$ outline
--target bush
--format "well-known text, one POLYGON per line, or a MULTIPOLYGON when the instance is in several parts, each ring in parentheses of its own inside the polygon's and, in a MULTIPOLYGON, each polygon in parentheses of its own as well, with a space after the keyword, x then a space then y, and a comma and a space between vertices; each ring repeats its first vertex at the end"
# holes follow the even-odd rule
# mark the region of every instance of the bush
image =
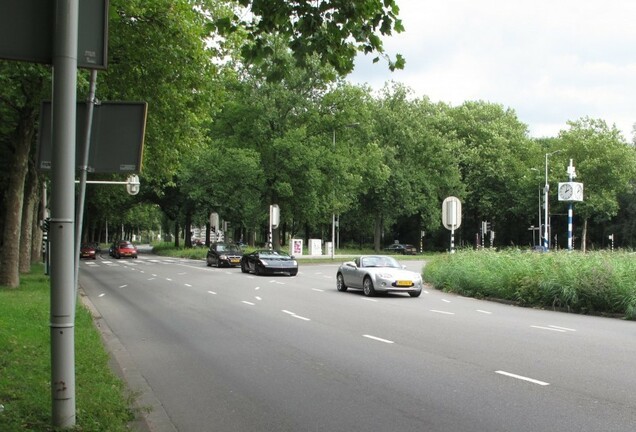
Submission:
POLYGON ((636 257, 633 253, 607 252, 580 253, 567 251, 546 253, 534 253, 518 250, 495 251, 491 250, 474 251, 470 250, 434 257, 424 268, 424 278, 436 288, 469 296, 484 298, 495 298, 513 301, 521 305, 559 308, 579 313, 618 314, 630 319, 636 319, 636 257))

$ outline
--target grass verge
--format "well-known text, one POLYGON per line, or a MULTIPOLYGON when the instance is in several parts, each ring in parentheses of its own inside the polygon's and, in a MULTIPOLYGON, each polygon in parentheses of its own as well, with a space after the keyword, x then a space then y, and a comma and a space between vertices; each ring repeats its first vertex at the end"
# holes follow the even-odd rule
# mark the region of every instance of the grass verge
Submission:
MULTIPOLYGON (((0 431, 6 432, 29 431, 56 431, 51 425, 51 399, 50 310, 50 288, 49 277, 44 275, 43 266, 34 266, 30 274, 22 275, 19 288, 13 289, 0 286, 0 405, 0 431)), ((109 432, 130 431, 128 424, 135 418, 132 409, 132 395, 128 394, 125 385, 111 370, 108 364, 109 359, 97 330, 94 326, 90 313, 78 302, 75 325, 76 421, 74 431, 109 432)))
POLYGON ((466 250, 452 254, 438 255, 429 261, 424 270, 424 279, 438 289, 481 298, 493 298, 512 301, 524 306, 547 307, 581 313, 618 315, 628 319, 636 319, 636 254, 623 252, 593 252, 584 254, 579 252, 566 252, 534 253, 518 250, 495 251, 487 250, 476 251, 466 250))

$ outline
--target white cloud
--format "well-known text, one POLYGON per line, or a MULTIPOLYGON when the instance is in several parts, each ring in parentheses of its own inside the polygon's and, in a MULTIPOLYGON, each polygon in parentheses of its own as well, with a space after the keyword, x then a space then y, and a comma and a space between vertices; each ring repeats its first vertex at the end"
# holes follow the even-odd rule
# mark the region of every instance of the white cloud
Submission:
POLYGON ((636 29, 633 23, 636 12, 636 2, 629 0, 483 0, 397 0, 406 32, 384 40, 385 48, 390 55, 403 54, 407 61, 405 70, 390 73, 385 64, 371 64, 371 57, 360 56, 356 62, 356 69, 348 78, 351 82, 368 84, 379 89, 389 80, 401 82, 413 89, 416 95, 457 105, 467 100, 483 100, 504 105, 515 110, 520 120, 529 125, 532 136, 553 136, 567 127, 566 122, 586 116, 603 119, 609 124, 616 124, 627 139, 631 139, 632 126, 636 121, 636 29))

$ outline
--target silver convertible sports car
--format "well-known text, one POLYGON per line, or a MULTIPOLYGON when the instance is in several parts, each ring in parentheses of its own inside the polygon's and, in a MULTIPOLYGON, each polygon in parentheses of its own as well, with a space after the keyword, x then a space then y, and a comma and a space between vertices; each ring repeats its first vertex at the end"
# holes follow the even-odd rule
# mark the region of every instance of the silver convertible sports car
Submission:
POLYGON ((419 297, 422 291, 423 282, 420 274, 407 270, 398 263, 393 257, 380 255, 367 255, 358 257, 353 261, 342 263, 337 272, 337 289, 344 292, 349 288, 362 290, 366 296, 373 296, 380 292, 386 293, 393 292, 408 292, 411 297, 419 297))

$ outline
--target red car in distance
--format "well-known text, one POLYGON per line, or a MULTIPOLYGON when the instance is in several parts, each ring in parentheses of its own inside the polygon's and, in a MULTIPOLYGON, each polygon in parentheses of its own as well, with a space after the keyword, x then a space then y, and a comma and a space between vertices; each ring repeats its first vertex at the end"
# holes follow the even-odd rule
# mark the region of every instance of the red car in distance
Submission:
POLYGON ((113 252, 113 256, 118 259, 123 257, 138 258, 138 252, 136 247, 129 241, 119 241, 114 248, 113 252))
POLYGON ((80 259, 84 258, 87 259, 91 259, 95 260, 96 258, 97 253, 97 249, 94 244, 90 244, 86 243, 81 246, 80 253, 80 259))

